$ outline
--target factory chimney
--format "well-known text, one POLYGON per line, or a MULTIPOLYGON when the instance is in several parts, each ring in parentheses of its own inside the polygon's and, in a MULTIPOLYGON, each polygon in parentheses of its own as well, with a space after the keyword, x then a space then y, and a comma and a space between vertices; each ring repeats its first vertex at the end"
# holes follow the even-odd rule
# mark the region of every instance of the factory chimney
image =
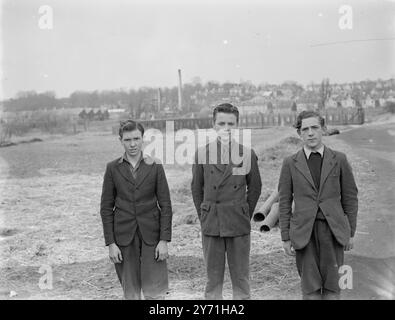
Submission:
POLYGON ((160 112, 161 108, 161 92, 160 88, 158 88, 157 93, 157 100, 158 104, 157 109, 158 107, 157 111, 160 112))
POLYGON ((178 108, 181 112, 182 108, 182 84, 181 69, 178 69, 178 76, 179 80, 178 89, 178 108))

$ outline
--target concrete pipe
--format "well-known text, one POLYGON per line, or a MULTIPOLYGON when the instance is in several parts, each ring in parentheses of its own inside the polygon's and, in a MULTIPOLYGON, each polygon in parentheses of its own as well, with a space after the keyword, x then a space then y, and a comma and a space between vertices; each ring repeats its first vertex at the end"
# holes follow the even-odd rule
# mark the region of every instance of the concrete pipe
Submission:
POLYGON ((253 216, 253 221, 258 222, 262 222, 266 217, 269 213, 273 204, 278 201, 278 192, 276 188, 269 197, 259 209, 253 216))
POLYGON ((263 221, 259 228, 260 231, 263 232, 267 232, 271 229, 278 223, 279 217, 279 203, 277 202, 273 204, 269 213, 263 221))

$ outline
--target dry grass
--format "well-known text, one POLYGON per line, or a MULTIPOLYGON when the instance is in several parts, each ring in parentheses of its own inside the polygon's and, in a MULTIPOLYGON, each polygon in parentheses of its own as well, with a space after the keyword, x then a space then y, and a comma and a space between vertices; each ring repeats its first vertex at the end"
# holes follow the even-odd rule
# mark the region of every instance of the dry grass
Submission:
MULTIPOLYGON (((113 268, 107 257, 107 250, 104 246, 99 208, 102 178, 106 163, 120 155, 122 151, 116 137, 110 134, 96 133, 84 133, 75 136, 59 137, 35 143, 3 148, 0 160, 0 190, 2 195, 0 205, 0 241, 1 259, 0 282, 0 298, 7 298, 11 290, 17 292, 16 299, 116 299, 123 297, 113 268), (39 267, 45 264, 53 266, 53 290, 39 290, 38 283, 40 278, 39 267)), ((173 228, 173 239, 169 248, 170 299, 201 299, 205 283, 205 270, 202 254, 200 229, 190 194, 191 169, 189 165, 181 166, 165 165, 166 173, 170 186, 174 211, 173 228)), ((282 250, 278 228, 262 234, 253 223, 250 269, 252 294, 252 299, 296 299, 299 294, 299 282, 293 258, 286 257, 282 250)), ((297 150, 298 146, 295 132, 290 128, 274 128, 253 131, 253 144, 259 158, 263 188, 259 206, 269 195, 276 186, 282 159, 297 150)), ((369 181, 375 177, 367 171, 368 164, 351 153, 348 147, 335 138, 327 137, 328 144, 342 150, 346 149, 357 174, 357 179, 369 188, 369 181)), ((231 298, 230 280, 227 273, 224 291, 225 298, 231 298)), ((361 196, 368 200, 370 190, 363 190, 361 196)), ((362 208, 368 205, 364 199, 362 208)))

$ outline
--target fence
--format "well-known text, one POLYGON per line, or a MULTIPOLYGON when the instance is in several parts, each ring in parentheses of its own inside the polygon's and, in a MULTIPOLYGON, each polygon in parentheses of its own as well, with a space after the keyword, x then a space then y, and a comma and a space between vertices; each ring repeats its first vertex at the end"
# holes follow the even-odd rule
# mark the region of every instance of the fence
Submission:
MULTIPOLYGON (((240 116, 239 122, 239 126, 243 128, 263 128, 277 126, 291 126, 296 122, 297 113, 283 114, 266 114, 260 113, 258 114, 252 114, 240 116)), ((167 121, 173 121, 174 125, 174 130, 176 131, 180 129, 205 129, 212 128, 212 117, 208 118, 196 118, 186 119, 182 118, 174 119, 163 119, 138 121, 146 128, 153 128, 161 130, 165 130, 167 121)), ((364 123, 364 113, 363 109, 334 109, 332 110, 328 110, 322 115, 325 119, 325 123, 328 125, 340 125, 357 124, 359 125, 364 123)), ((113 133, 118 133, 118 125, 113 128, 113 133)))

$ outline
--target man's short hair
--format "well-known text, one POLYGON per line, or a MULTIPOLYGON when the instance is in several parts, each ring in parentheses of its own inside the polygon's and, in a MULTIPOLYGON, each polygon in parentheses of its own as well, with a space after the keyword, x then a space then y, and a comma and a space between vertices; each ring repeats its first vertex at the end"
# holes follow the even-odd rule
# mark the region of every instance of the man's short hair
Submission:
POLYGON ((239 112, 237 107, 229 103, 223 103, 216 106, 213 111, 213 120, 215 123, 217 113, 221 112, 222 113, 226 113, 233 114, 236 116, 237 122, 238 124, 239 120, 239 112))
POLYGON ((141 123, 128 119, 129 120, 122 121, 120 122, 119 133, 120 138, 122 138, 124 132, 128 132, 136 130, 138 130, 140 131, 142 136, 144 135, 144 128, 141 123))
POLYGON ((319 113, 319 112, 311 110, 306 110, 299 113, 296 119, 296 123, 294 125, 298 132, 300 131, 302 123, 302 120, 305 119, 309 118, 314 117, 318 118, 320 124, 322 128, 325 126, 325 120, 319 113))

